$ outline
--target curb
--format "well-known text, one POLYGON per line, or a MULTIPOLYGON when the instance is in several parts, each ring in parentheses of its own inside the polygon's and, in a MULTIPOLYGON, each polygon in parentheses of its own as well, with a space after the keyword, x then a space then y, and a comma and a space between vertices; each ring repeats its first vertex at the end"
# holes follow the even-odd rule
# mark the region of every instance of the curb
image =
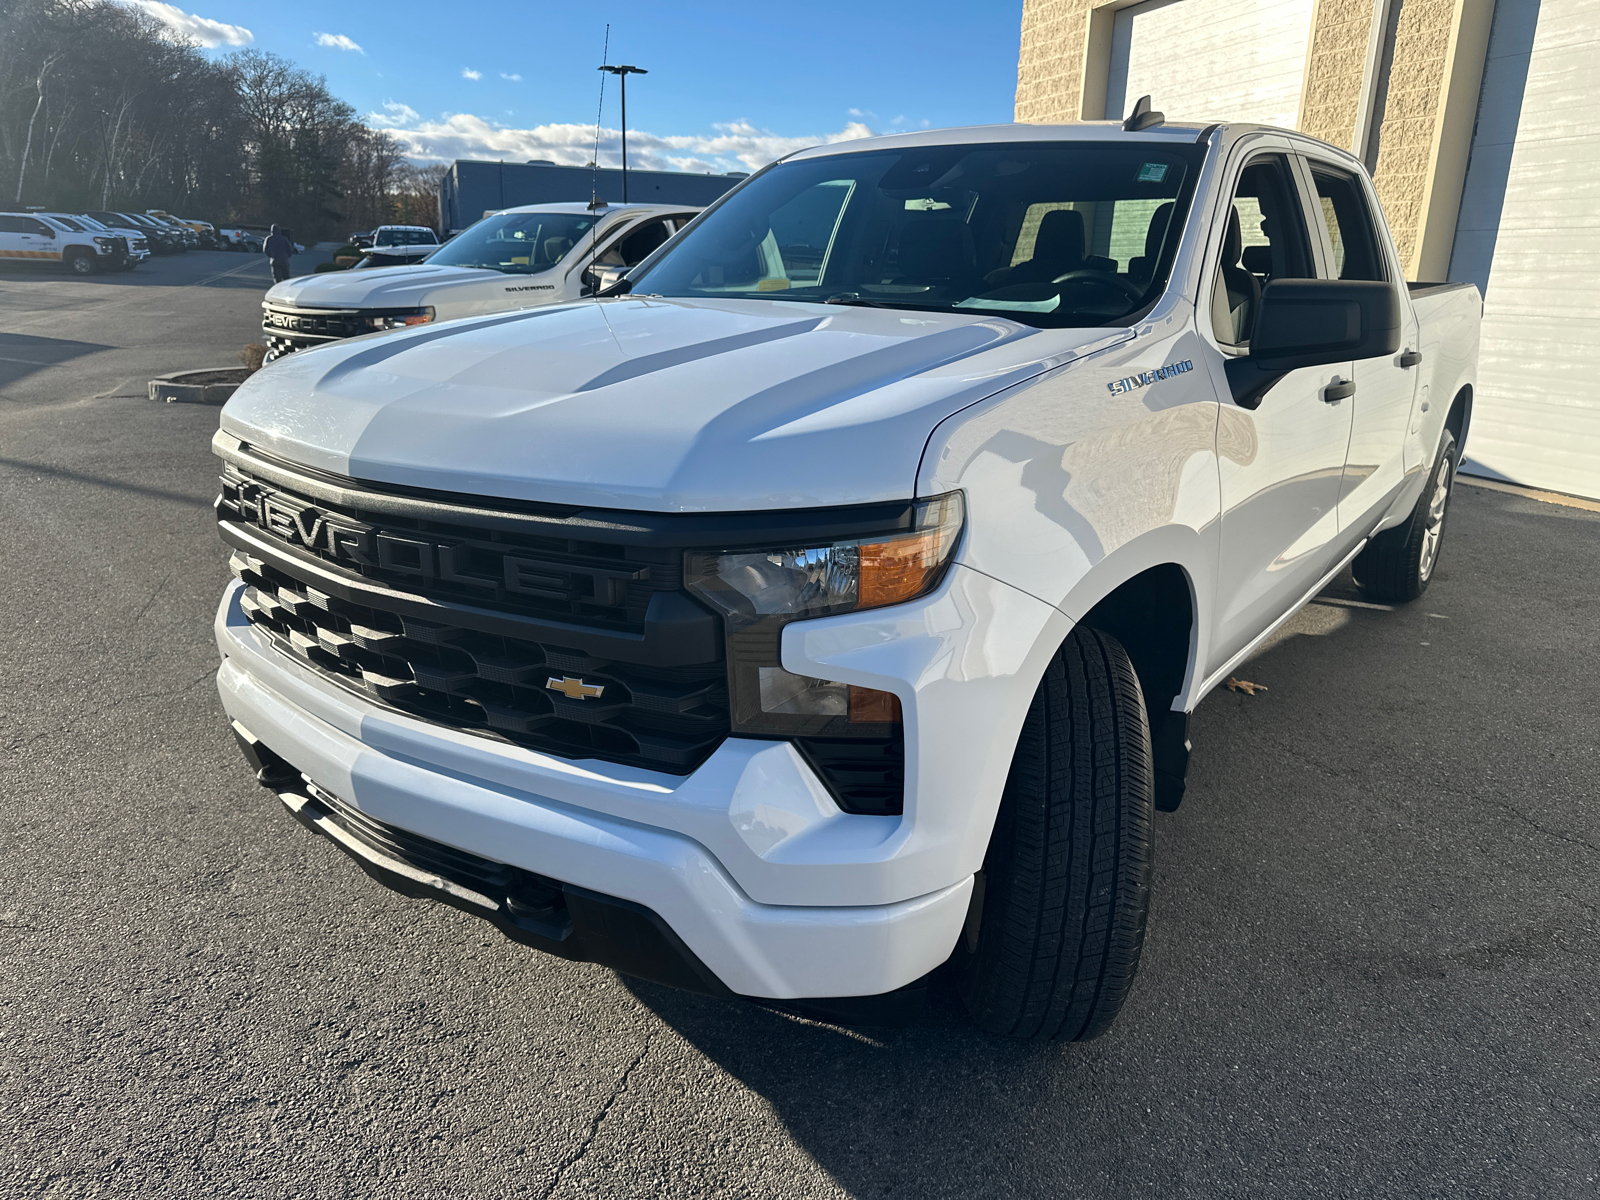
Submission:
POLYGON ((174 373, 151 380, 148 384, 149 399, 172 403, 223 404, 251 373, 246 367, 231 367, 196 370, 174 373), (217 381, 217 376, 232 376, 231 381, 217 381))

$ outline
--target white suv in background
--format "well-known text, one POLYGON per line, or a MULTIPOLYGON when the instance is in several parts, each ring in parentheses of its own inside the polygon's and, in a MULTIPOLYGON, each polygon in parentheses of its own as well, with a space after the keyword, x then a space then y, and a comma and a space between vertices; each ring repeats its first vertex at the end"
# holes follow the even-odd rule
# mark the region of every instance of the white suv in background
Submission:
POLYGON ((84 214, 47 213, 39 215, 57 226, 65 226, 68 230, 93 236, 97 234, 125 239, 127 246, 127 254, 120 267, 125 270, 130 270, 151 256, 148 238, 144 232, 133 228, 110 226, 84 214))
POLYGON ((364 268, 413 265, 422 261, 439 248, 440 242, 434 230, 428 227, 399 225, 380 226, 373 232, 371 245, 356 268, 364 268))
POLYGON ((0 213, 0 259, 53 261, 63 263, 76 274, 87 275, 121 264, 129 254, 127 238, 110 233, 71 228, 57 220, 35 213, 0 213))
MULTIPOLYGON (((592 209, 581 201, 514 208, 490 214, 442 246, 419 247, 430 251, 427 261, 416 265, 304 275, 279 283, 267 292, 263 305, 263 333, 271 361, 295 351, 362 334, 575 300, 593 294, 604 282, 638 264, 692 220, 699 210, 680 206, 620 205, 592 209)), ((373 254, 383 250, 384 229, 376 231, 373 254)))

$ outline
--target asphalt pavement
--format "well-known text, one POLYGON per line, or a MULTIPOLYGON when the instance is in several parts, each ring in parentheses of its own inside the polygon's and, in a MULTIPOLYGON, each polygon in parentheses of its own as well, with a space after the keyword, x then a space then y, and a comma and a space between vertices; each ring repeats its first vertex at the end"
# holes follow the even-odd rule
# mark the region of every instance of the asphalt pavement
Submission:
POLYGON ((228 365, 257 334, 265 264, 236 254, 194 253, 83 281, 33 266, 0 272, 0 1196, 74 1197, 1450 1197, 1600 1195, 1600 748, 1600 514, 1460 486, 1434 586, 1402 610, 1368 605, 1342 580, 1239 673, 1268 691, 1213 694, 1196 713, 1189 798, 1157 823, 1158 874, 1143 970, 1111 1033, 1087 1045, 1021 1046, 977 1034, 941 987, 923 1024, 895 1031, 846 1031, 622 979, 606 969, 539 956, 460 911, 388 892, 254 785, 233 745, 214 689, 211 617, 228 572, 213 526, 215 408, 149 402, 144 381, 168 370, 228 365))

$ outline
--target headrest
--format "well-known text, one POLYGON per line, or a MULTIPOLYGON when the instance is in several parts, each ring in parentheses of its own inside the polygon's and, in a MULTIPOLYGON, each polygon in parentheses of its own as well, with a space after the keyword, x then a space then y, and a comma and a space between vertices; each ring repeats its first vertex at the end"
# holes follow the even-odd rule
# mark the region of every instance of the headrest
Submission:
POLYGON ((1221 259, 1223 265, 1231 267, 1238 265, 1243 246, 1240 218, 1237 208, 1230 207, 1228 224, 1221 259))
POLYGON ((1161 204, 1154 212, 1146 233, 1144 255, 1153 260, 1158 254, 1174 209, 1174 201, 1161 204))
POLYGON ((946 219, 924 219, 909 221, 900 234, 898 266, 902 276, 915 281, 953 278, 964 273, 968 265, 967 227, 963 222, 946 219))
POLYGON ((569 252, 572 246, 571 239, 563 237, 551 237, 545 239, 543 245, 544 256, 547 261, 553 263, 557 262, 569 252))
POLYGON ((1069 209, 1056 209, 1045 213, 1039 226, 1031 259, 1053 263, 1078 264, 1085 258, 1085 227, 1082 213, 1069 209))

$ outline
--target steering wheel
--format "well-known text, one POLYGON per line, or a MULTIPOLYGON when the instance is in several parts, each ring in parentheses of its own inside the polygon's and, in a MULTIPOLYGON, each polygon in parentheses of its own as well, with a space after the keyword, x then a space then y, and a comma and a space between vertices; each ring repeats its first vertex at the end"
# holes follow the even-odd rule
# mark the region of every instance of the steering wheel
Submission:
POLYGON ((1142 298, 1144 290, 1130 281, 1112 272, 1089 268, 1081 268, 1066 273, 1053 281, 1056 285, 1078 282, 1100 285, 1117 288, 1129 301, 1136 301, 1142 298))

